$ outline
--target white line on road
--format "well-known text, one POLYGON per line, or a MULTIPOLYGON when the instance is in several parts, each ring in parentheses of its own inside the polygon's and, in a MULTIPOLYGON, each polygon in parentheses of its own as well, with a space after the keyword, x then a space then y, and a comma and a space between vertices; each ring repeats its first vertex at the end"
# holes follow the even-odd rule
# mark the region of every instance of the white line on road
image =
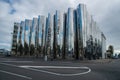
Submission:
MULTIPOLYGON (((20 68, 21 67, 16 66, 16 65, 4 63, 0 63, 0 64, 4 65, 9 66, 20 68)), ((29 77, 27 78, 31 79, 33 78, 29 77)), ((27 77, 26 75, 25 77, 27 77)), ((1 69, 1 71, 2 71, 2 70, 1 69)), ((10 71, 10 73, 11 73, 11 72, 10 71)), ((13 74, 14 74, 14 73, 13 72, 13 74)), ((18 75, 19 75, 19 74, 18 73, 18 75)))
MULTIPOLYGON (((52 72, 43 70, 33 69, 34 67, 35 69, 35 66, 29 66, 31 67, 27 66, 26 67, 24 66, 19 66, 19 67, 19 68, 28 69, 29 70, 42 72, 55 75, 64 76, 70 76, 81 75, 86 74, 92 71, 91 70, 89 67, 72 67, 58 66, 45 66, 47 67, 46 68, 48 67, 51 68, 49 67, 54 68, 61 68, 59 67, 64 68, 76 68, 83 69, 87 69, 88 71, 80 73, 72 74, 64 74, 52 72)), ((1 64, 15 67, 18 67, 18 66, 14 65, 5 63, 0 63, 1 64)), ((44 66, 37 66, 38 67, 42 67, 40 68, 46 67, 44 66)))
POLYGON ((27 67, 40 68, 65 68, 78 69, 88 69, 88 67, 74 67, 62 66, 18 66, 20 67, 27 68, 27 67))
POLYGON ((33 78, 22 75, 14 73, 1 70, 0 71, 1 72, 6 73, 12 75, 20 77, 27 79, 31 79, 33 78))
POLYGON ((30 70, 42 72, 46 73, 51 74, 62 76, 73 76, 86 74, 92 71, 91 70, 89 67, 72 67, 58 66, 18 66, 24 68, 25 68, 30 70), (57 68, 61 69, 59 68, 63 69, 67 69, 65 68, 70 69, 86 69, 88 71, 79 73, 71 74, 64 74, 52 72, 44 70, 34 69, 32 68, 57 68))
POLYGON ((0 63, 0 64, 9 66, 18 67, 18 66, 12 64, 4 63, 0 63))
POLYGON ((0 58, 1 61, 5 61, 15 60, 17 59, 12 59, 4 58, 0 58), (1 60, 1 59, 2 59, 3 60, 1 60))
POLYGON ((34 62, 32 61, 1 61, 4 62, 10 62, 21 63, 25 63, 34 62))

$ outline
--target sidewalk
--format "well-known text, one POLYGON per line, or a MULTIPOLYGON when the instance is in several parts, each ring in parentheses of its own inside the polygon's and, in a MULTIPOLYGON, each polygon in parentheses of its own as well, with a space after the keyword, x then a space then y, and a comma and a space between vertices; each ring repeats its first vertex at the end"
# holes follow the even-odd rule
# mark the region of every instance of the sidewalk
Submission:
MULTIPOLYGON (((115 60, 113 59, 103 59, 89 60, 82 60, 68 59, 51 59, 49 57, 47 62, 65 62, 78 63, 82 63, 95 64, 102 64, 109 63, 115 60)), ((45 61, 46 62, 43 57, 27 56, 9 56, 11 57, 0 56, 1 57, 11 59, 11 58, 23 60, 27 60, 38 61, 43 61, 44 62, 45 61)))
POLYGON ((95 60, 90 60, 87 62, 98 64, 102 64, 109 63, 113 61, 112 59, 99 59, 95 60))

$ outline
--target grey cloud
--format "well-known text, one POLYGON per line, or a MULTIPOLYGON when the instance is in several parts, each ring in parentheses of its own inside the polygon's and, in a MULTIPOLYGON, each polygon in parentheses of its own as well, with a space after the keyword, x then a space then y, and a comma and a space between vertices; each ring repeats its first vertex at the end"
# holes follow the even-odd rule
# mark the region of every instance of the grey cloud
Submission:
MULTIPOLYGON (((119 48, 120 42, 119 44, 120 38, 119 36, 120 32, 120 26, 119 28, 120 22, 120 14, 119 16, 120 10, 120 0, 93 0, 95 1, 91 0, 20 0, 18 1, 14 0, 17 2, 13 2, 12 6, 16 11, 13 15, 9 14, 10 9, 11 9, 9 4, 4 2, 0 2, 0 13, 1 11, 0 20, 0 27, 2 31, 0 33, 2 33, 2 35, 0 35, 0 37, 5 35, 6 36, 10 36, 9 33, 10 32, 12 31, 13 27, 13 23, 14 21, 18 21, 18 22, 25 19, 25 18, 32 19, 33 17, 37 17, 39 15, 47 15, 49 12, 53 14, 54 12, 55 14, 55 10, 60 10, 64 12, 67 11, 67 8, 70 7, 76 8, 79 3, 83 3, 87 5, 88 12, 92 15, 93 15, 94 20, 97 21, 98 25, 102 31, 103 31, 107 38, 107 45, 111 44, 115 46, 116 51, 120 51, 120 46, 119 48), (6 29, 6 30, 4 29, 5 27, 6 29)), ((6 37, 5 39, 7 39, 6 37)))
POLYGON ((102 32, 103 30, 107 38, 107 44, 111 44, 115 46, 114 48, 117 50, 120 50, 120 46, 118 45, 120 45, 119 40, 120 42, 120 36, 119 38, 120 32, 120 26, 119 28, 120 22, 120 14, 119 16, 120 10, 120 4, 119 6, 120 2, 120 1, 118 2, 115 3, 117 4, 113 4, 115 5, 109 7, 106 11, 106 15, 103 17, 102 21, 100 21, 102 32))
POLYGON ((120 11, 120 1, 118 0, 108 0, 110 1, 102 0, 95 0, 94 2, 89 0, 85 0, 84 4, 85 2, 87 5, 88 10, 90 13, 91 14, 92 14, 95 21, 97 21, 97 23, 98 25, 105 35, 107 39, 107 46, 111 44, 112 45, 114 46, 115 50, 115 51, 119 52, 118 51, 120 52, 120 42, 119 44, 120 39, 119 34, 120 36, 120 26, 119 28, 120 22, 120 13, 119 15, 120 11))

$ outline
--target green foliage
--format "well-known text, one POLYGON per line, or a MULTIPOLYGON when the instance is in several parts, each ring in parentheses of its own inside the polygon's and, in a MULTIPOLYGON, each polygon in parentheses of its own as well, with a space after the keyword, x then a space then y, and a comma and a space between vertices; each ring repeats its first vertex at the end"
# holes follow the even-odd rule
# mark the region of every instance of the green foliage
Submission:
POLYGON ((18 53, 19 51, 21 56, 23 53, 23 47, 21 43, 18 47, 18 53))
POLYGON ((15 51, 15 55, 17 55, 17 50, 18 46, 17 45, 14 47, 17 47, 13 50, 15 51))
POLYGON ((109 45, 108 49, 111 54, 111 56, 114 52, 114 47, 111 45, 109 45))
POLYGON ((114 51, 114 47, 111 45, 109 45, 107 52, 107 56, 108 58, 112 58, 114 51))
POLYGON ((30 55, 33 55, 35 50, 34 45, 32 43, 30 46, 30 55))
POLYGON ((24 45, 24 49, 25 55, 27 55, 29 51, 29 47, 27 43, 25 41, 24 45))
POLYGON ((40 45, 37 50, 39 51, 40 54, 42 51, 42 47, 40 45))

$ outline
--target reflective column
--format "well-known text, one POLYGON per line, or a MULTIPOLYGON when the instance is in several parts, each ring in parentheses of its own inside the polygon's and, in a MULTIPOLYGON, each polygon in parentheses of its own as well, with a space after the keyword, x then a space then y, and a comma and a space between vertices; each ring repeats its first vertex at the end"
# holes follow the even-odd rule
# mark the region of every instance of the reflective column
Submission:
POLYGON ((68 8, 67 16, 66 27, 66 41, 67 53, 68 57, 72 57, 74 54, 74 50, 75 44, 74 46, 75 35, 75 31, 74 18, 74 9, 70 8, 68 8))
POLYGON ((25 30, 25 22, 23 21, 21 21, 21 24, 20 24, 22 28, 21 37, 21 41, 23 48, 24 46, 24 38, 25 32, 24 34, 25 30))
POLYGON ((53 20, 53 16, 50 14, 48 14, 48 17, 46 21, 46 55, 50 56, 51 58, 53 55, 53 44, 54 40, 53 42, 54 37, 54 33, 53 20))
POLYGON ((21 54, 20 53, 19 46, 20 48, 20 23, 16 23, 17 28, 18 27, 17 40, 17 55, 21 54))
POLYGON ((22 56, 24 53, 24 38, 25 32, 24 34, 25 30, 25 22, 23 21, 21 21, 20 26, 20 50, 21 48, 20 53, 22 56))
POLYGON ((36 32, 38 25, 38 18, 33 18, 32 22, 31 33, 31 39, 30 50, 30 54, 33 55, 34 54, 35 56, 35 47, 37 47, 36 41, 37 37, 36 36, 36 32))
POLYGON ((81 4, 79 4, 76 11, 77 11, 77 33, 78 47, 78 53, 76 55, 76 59, 80 59, 78 58, 83 56, 83 46, 84 42, 83 44, 84 41, 83 40, 85 39, 85 35, 84 31, 85 33, 84 28, 85 30, 84 26, 83 13, 83 5, 81 4))
POLYGON ((63 45, 64 33, 63 29, 64 25, 64 18, 63 14, 59 11, 56 11, 55 18, 55 27, 54 25, 55 29, 55 33, 56 45, 55 43, 56 47, 57 52, 56 52, 59 57, 62 57, 63 49, 63 45))
POLYGON ((24 48, 25 52, 25 54, 26 56, 29 52, 30 39, 30 35, 31 37, 30 33, 30 29, 32 26, 32 20, 30 20, 26 19, 25 22, 25 36, 24 40, 25 38, 24 46, 25 50, 24 48))
POLYGON ((39 51, 41 54, 42 57, 44 52, 45 53, 44 51, 45 45, 45 35, 46 21, 46 17, 44 16, 38 16, 38 32, 39 30, 38 35, 39 39, 38 37, 39 41, 39 51))

